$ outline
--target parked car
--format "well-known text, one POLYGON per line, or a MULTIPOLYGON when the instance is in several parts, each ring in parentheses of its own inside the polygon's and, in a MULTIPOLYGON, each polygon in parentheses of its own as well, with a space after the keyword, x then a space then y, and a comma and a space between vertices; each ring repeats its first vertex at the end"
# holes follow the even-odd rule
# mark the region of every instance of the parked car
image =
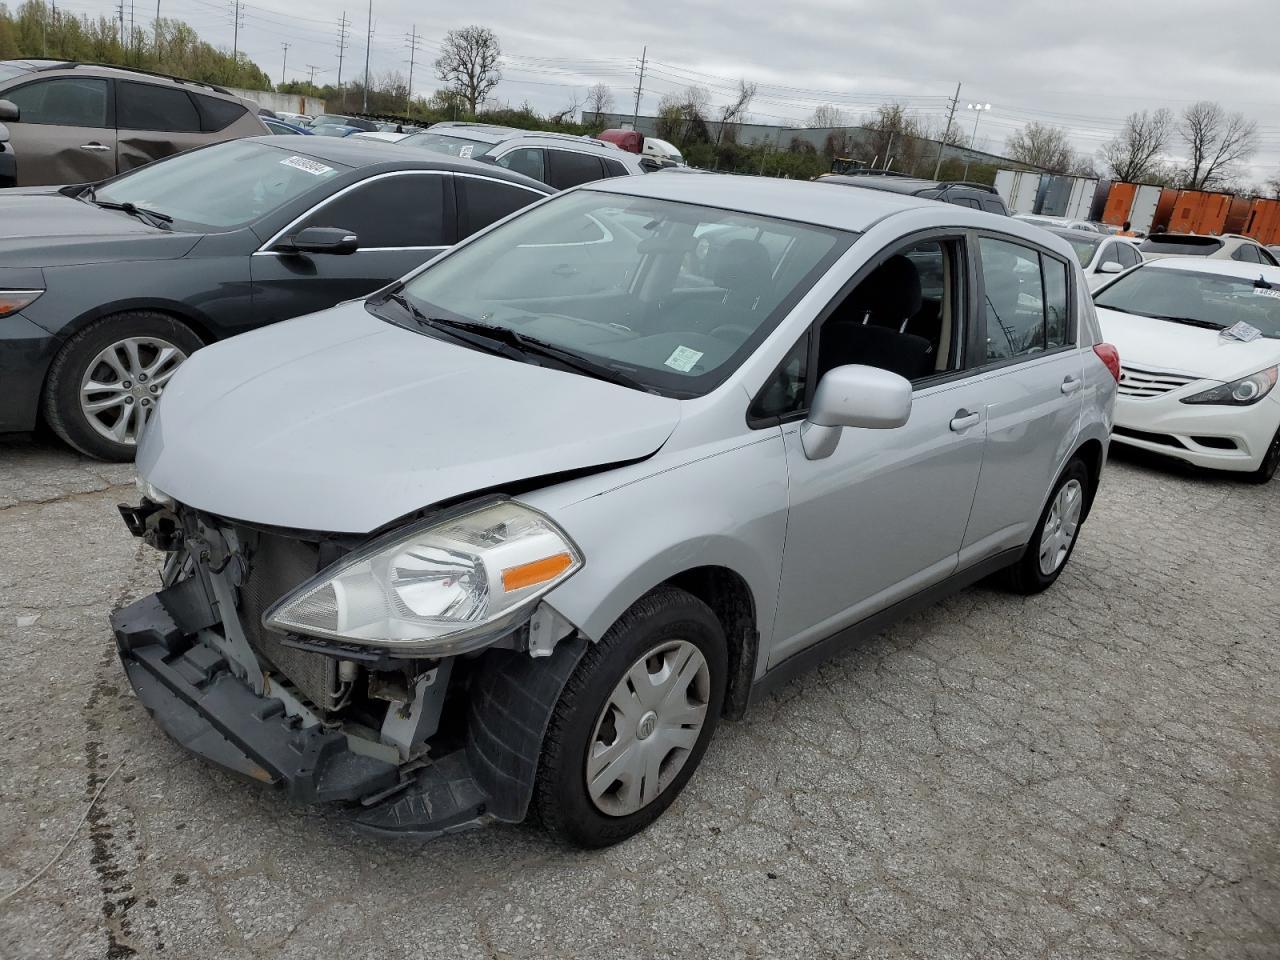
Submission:
POLYGON ((277 119, 267 118, 263 117, 262 121, 272 135, 312 135, 313 131, 311 129, 303 127, 277 119))
POLYGON ((380 128, 377 122, 357 117, 347 115, 329 114, 317 115, 311 122, 311 126, 316 127, 327 125, 352 127, 358 130, 374 132, 380 128))
POLYGON ((1091 221, 1043 215, 1015 214, 1015 218, 1045 228, 1070 229, 1098 233, 1108 232, 1101 229, 1098 225, 1091 221))
POLYGON ((1249 237, 1234 235, 1213 236, 1207 235, 1163 233, 1149 236, 1139 244, 1138 248, 1145 259, 1150 260, 1169 257, 1196 257, 1216 260, 1223 259, 1249 263, 1259 263, 1273 266, 1280 265, 1273 253, 1249 237))
POLYGON ((104 459, 132 459, 136 440, 168 379, 188 356, 208 342, 364 295, 416 267, 458 239, 551 192, 547 186, 498 168, 428 154, 406 153, 386 144, 263 136, 194 150, 90 187, 0 196, 0 375, 6 401, 0 405, 0 431, 31 430, 40 416, 77 451, 104 459))
POLYGON ((257 105, 216 86, 130 69, 54 60, 0 60, 0 122, 6 126, 16 160, 17 186, 95 182, 198 145, 263 134, 266 129, 256 113, 257 105))
POLYGON ((867 171, 842 174, 825 174, 818 177, 819 183, 867 188, 937 200, 1005 216, 1009 216, 1009 210, 1003 199, 994 188, 984 184, 957 181, 947 182, 921 179, 884 171, 867 171))
POLYGON ((1081 271, 1065 241, 1011 219, 873 191, 736 175, 610 178, 549 199, 463 244, 373 297, 217 344, 195 355, 176 374, 139 448, 140 506, 121 508, 131 530, 166 553, 164 589, 117 611, 111 620, 129 683, 159 724, 190 750, 302 801, 348 802, 364 828, 389 836, 430 835, 533 814, 554 833, 584 847, 616 843, 653 822, 693 775, 717 724, 824 657, 947 593, 996 572, 1023 594, 1049 588, 1069 561, 1105 461, 1118 366, 1113 348, 1101 342, 1081 271), (697 258, 707 235, 733 236, 711 258, 697 258))
POLYGON ((310 128, 312 135, 335 138, 343 138, 364 132, 368 132, 359 127, 338 124, 324 123, 317 123, 310 128))
POLYGON ((310 115, 290 112, 276 111, 277 118, 295 126, 305 127, 309 125, 313 119, 310 115))
POLYGON ((1069 243, 1082 266, 1088 287, 1091 291, 1110 281, 1116 275, 1143 262, 1143 258, 1133 243, 1127 242, 1127 238, 1113 237, 1090 231, 1044 227, 1049 232, 1061 237, 1069 243))
POLYGON ((1149 262, 1117 279, 1094 295, 1104 335, 1118 346, 1123 361, 1113 436, 1114 441, 1160 453, 1203 467, 1236 472, 1259 484, 1271 480, 1280 464, 1280 395, 1274 391, 1280 360, 1280 268, 1230 260, 1172 257, 1149 262), (1241 323, 1254 330, 1250 343, 1226 332, 1241 323))
POLYGON ((646 173, 641 158, 600 140, 563 134, 534 132, 483 124, 449 122, 435 124, 425 132, 403 139, 400 146, 420 148, 460 158, 482 159, 561 189, 608 178, 646 173))
POLYGON ((372 140, 393 143, 397 143, 412 135, 411 134, 402 132, 389 132, 379 131, 373 132, 359 131, 350 135, 359 140, 372 140))

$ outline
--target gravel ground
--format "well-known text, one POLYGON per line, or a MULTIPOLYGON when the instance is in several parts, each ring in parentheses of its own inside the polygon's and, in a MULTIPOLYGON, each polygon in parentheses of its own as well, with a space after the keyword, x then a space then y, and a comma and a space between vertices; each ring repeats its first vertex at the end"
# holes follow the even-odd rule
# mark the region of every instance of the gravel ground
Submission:
POLYGON ((257 789, 193 760, 161 734, 132 696, 115 659, 106 619, 112 607, 154 589, 157 555, 128 536, 112 505, 133 497, 130 468, 86 462, 52 445, 0 440, 0 898, 38 872, 69 838, 105 779, 114 774, 56 866, 0 907, 0 956, 16 958, 360 958, 673 957, 1280 958, 1280 651, 1280 482, 1263 489, 1134 458, 1113 463, 1073 561, 1054 590, 1027 600, 976 587, 790 685, 742 721, 722 726, 698 775, 667 815, 642 837, 591 855, 556 847, 528 828, 495 828, 424 844, 368 841, 335 814, 285 807, 257 789))

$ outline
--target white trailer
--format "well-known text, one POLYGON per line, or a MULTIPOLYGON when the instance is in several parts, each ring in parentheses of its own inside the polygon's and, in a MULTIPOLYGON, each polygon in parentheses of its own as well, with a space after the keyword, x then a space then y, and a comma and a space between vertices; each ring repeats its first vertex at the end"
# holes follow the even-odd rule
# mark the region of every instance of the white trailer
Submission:
POLYGON ((1040 174, 1023 171, 999 170, 996 175, 995 186, 997 191, 1007 204, 1012 214, 1030 213, 1034 211, 1041 180, 1040 174))

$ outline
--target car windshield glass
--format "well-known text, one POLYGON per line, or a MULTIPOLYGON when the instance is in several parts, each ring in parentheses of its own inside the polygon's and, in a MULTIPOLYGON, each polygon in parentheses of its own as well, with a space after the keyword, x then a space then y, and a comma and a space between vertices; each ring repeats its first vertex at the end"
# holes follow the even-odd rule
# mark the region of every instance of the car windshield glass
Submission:
POLYGON ((414 135, 400 141, 400 145, 426 148, 436 152, 462 158, 477 158, 484 155, 496 145, 491 143, 442 134, 428 132, 414 135))
POLYGON ((1146 316, 1175 318, 1225 328, 1242 321, 1260 330, 1265 337, 1280 339, 1280 282, 1274 269, 1269 271, 1274 287, 1256 286, 1258 278, 1247 278, 1187 270, 1148 267, 1139 269, 1121 277, 1094 298, 1097 306, 1146 316))
POLYGON ((316 159, 259 142, 240 140, 191 151, 142 167, 96 190, 94 200, 116 203, 128 203, 171 216, 179 227, 218 229, 238 227, 254 221, 349 168, 331 161, 316 159))
POLYGON ((1069 243, 1082 266, 1087 266, 1091 261, 1098 246, 1101 242, 1101 235, 1096 240, 1066 233, 1058 233, 1069 243))
POLYGON ((681 203, 580 189, 533 209, 436 262, 405 285, 405 298, 422 316, 499 328, 555 347, 669 396, 698 396, 716 387, 753 351, 787 311, 852 241, 854 235, 821 227, 681 203))

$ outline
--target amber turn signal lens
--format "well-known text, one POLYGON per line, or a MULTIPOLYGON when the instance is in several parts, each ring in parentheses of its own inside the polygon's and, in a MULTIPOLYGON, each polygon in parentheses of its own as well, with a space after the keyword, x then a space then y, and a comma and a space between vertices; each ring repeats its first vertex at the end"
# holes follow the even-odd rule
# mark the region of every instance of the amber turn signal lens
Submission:
POLYGON ((30 304, 42 294, 43 290, 0 290, 0 317, 5 317, 17 312, 30 304))
POLYGON ((509 568, 502 572, 502 582, 504 590, 508 593, 551 580, 558 576, 573 564, 573 559, 568 553, 562 552, 552 556, 509 568))

